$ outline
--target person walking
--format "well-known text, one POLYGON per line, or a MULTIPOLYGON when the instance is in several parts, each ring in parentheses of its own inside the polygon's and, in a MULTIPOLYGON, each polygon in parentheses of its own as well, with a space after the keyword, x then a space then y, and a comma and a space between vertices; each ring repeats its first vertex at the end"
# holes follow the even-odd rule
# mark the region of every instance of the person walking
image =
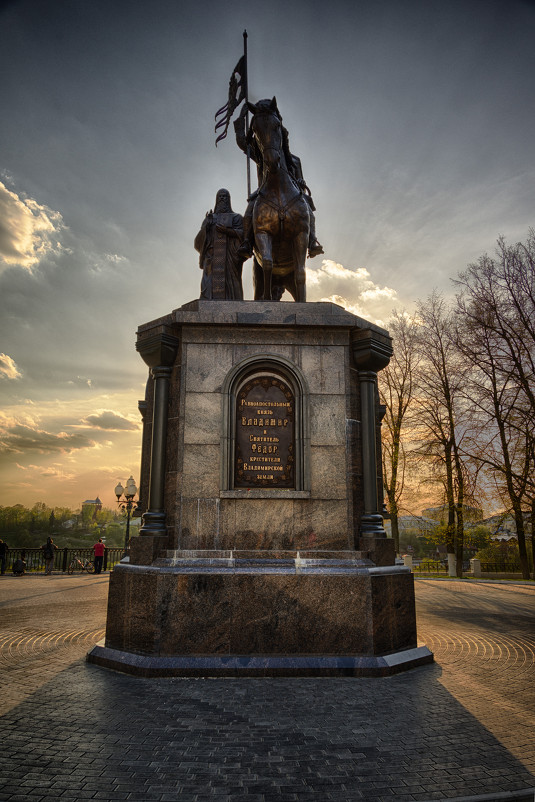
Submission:
POLYGON ((102 538, 99 538, 98 542, 94 544, 93 549, 94 553, 94 557, 95 573, 100 574, 102 570, 104 553, 106 548, 105 544, 103 542, 102 538))
POLYGON ((57 550, 57 546, 54 543, 51 537, 48 537, 46 543, 41 548, 44 556, 45 562, 45 575, 51 575, 53 567, 55 551, 57 550))
POLYGON ((9 549, 8 544, 1 539, 0 540, 0 555, 1 571, 1 575, 5 575, 7 556, 9 549))

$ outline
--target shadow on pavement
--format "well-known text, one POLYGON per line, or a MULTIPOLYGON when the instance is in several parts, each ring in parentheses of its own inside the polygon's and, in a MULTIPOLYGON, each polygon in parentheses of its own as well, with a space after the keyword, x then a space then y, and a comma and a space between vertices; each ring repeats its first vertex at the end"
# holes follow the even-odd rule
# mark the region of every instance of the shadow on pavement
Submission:
POLYGON ((442 799, 533 787, 535 778, 440 684, 441 670, 438 664, 382 679, 143 679, 110 672, 79 661, 47 683, 0 719, 2 776, 10 778, 4 785, 2 800, 21 799, 33 789, 42 789, 44 796, 61 795, 62 802, 94 796, 111 800, 125 799, 131 793, 144 800, 211 798, 283 799, 408 800, 442 799))

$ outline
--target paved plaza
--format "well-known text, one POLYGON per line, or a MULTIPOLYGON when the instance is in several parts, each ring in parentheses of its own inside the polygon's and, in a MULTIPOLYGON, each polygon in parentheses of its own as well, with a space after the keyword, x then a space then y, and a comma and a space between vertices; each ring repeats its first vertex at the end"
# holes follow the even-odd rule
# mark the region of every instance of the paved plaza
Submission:
POLYGON ((419 640, 435 653, 435 664, 389 678, 143 679, 111 672, 85 662, 86 651, 104 635, 108 575, 4 577, 0 581, 0 801, 77 800, 193 800, 263 800, 281 802, 288 800, 434 800, 510 792, 535 787, 535 585, 447 580, 416 580, 419 640))

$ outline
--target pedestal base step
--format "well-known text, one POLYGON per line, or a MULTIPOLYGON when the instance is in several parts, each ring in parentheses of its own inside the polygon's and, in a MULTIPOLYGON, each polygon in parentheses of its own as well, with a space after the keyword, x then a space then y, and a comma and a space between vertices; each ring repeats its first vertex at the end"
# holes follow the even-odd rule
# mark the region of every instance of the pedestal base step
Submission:
POLYGON ((141 655, 107 648, 102 640, 87 653, 87 661, 109 669, 144 677, 239 677, 310 676, 383 677, 433 662, 433 654, 425 645, 382 656, 261 655, 249 656, 230 655, 224 656, 182 656, 160 657, 141 655))

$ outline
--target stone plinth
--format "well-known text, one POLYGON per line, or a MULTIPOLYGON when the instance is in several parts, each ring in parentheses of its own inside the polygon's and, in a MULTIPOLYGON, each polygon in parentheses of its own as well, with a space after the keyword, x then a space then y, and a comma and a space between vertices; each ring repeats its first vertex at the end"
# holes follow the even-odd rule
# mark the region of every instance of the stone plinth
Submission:
POLYGON ((140 327, 136 347, 150 369, 145 399, 140 404, 144 422, 141 488, 144 516, 140 536, 132 541, 129 563, 121 563, 111 574, 106 642, 92 649, 88 659, 103 665, 145 675, 273 675, 310 674, 384 675, 432 660, 429 650, 417 647, 413 579, 409 570, 394 566, 393 542, 386 538, 378 508, 382 502, 380 419, 376 378, 392 353, 388 332, 329 303, 195 301, 160 319, 140 327))
POLYGON ((377 568, 357 552, 305 553, 215 552, 175 552, 172 557, 161 558, 151 566, 119 565, 111 575, 106 642, 92 649, 90 660, 109 667, 145 675, 208 675, 212 676, 317 674, 383 676, 432 660, 426 647, 417 648, 413 580, 412 572, 402 567, 377 568))

